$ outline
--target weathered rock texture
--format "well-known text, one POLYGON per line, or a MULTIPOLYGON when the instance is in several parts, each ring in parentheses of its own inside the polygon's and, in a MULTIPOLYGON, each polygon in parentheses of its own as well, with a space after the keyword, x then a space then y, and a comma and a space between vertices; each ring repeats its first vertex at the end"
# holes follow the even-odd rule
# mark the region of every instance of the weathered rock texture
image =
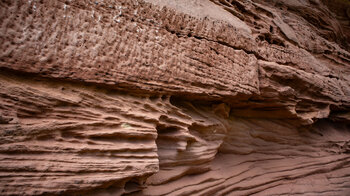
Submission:
POLYGON ((207 195, 350 195, 350 48, 350 3, 346 0, 270 0, 266 1, 250 0, 112 0, 51 0, 0 0, 0 195, 11 195, 207 195))

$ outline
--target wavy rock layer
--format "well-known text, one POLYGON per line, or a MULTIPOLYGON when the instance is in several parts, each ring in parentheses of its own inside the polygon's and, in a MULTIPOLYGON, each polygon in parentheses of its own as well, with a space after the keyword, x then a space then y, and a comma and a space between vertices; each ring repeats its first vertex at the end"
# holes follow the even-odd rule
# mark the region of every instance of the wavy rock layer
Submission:
POLYGON ((350 61, 348 28, 350 3, 339 0, 340 6, 335 6, 329 1, 287 1, 223 0, 161 1, 157 0, 137 1, 40 1, 0 1, 0 8, 0 189, 1 195, 51 195, 56 194, 81 195, 299 195, 347 195, 350 191, 350 61))

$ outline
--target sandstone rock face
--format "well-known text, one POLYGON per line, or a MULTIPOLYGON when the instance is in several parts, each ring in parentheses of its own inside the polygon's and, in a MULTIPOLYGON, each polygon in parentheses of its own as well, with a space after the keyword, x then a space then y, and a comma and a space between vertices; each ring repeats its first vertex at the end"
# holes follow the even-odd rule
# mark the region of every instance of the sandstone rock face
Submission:
POLYGON ((350 191, 350 16, 350 3, 346 0, 337 0, 337 4, 327 0, 270 0, 266 1, 252 0, 115 0, 79 1, 1 0, 0 8, 0 195, 348 195, 350 191))

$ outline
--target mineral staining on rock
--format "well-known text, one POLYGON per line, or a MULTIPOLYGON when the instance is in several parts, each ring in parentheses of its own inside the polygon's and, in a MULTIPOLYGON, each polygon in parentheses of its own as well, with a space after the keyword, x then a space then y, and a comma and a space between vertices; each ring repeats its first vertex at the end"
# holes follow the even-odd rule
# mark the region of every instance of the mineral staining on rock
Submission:
POLYGON ((347 195, 350 191, 350 86, 349 19, 347 12, 350 8, 346 1, 339 1, 338 7, 327 0, 292 1, 222 0, 161 1, 155 0, 111 1, 56 1, 0 1, 0 164, 1 172, 0 189, 1 195, 241 195, 347 195))

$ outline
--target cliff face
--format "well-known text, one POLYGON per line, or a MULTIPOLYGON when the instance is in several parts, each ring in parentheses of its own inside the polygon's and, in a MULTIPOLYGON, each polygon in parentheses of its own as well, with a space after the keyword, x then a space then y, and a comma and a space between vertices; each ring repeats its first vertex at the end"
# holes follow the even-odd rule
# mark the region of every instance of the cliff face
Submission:
POLYGON ((249 0, 146 0, 50 1, 28 0, 9 1, 1 0, 0 8, 0 195, 53 195, 57 194, 80 195, 295 195, 347 195, 350 191, 350 43, 350 3, 346 0, 338 0, 337 5, 327 0, 271 0, 267 1, 249 0))

